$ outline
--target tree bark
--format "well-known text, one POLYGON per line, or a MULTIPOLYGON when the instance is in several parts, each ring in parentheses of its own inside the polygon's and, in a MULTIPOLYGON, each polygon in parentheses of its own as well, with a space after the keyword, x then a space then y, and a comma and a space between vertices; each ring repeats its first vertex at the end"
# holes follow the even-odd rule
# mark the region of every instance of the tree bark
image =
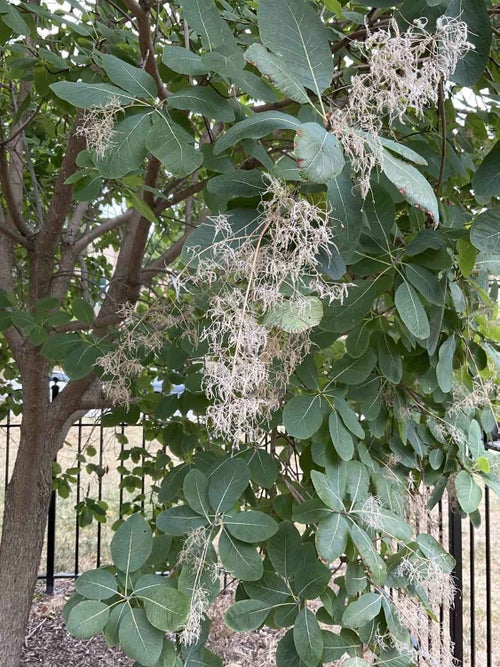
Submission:
POLYGON ((72 421, 71 414, 64 415, 60 406, 49 405, 48 363, 32 348, 24 348, 23 377, 24 410, 20 433, 19 448, 13 473, 6 490, 4 510, 4 518, 0 553, 0 667, 18 667, 26 625, 30 610, 43 544, 52 487, 52 464, 57 452, 62 446, 72 421))

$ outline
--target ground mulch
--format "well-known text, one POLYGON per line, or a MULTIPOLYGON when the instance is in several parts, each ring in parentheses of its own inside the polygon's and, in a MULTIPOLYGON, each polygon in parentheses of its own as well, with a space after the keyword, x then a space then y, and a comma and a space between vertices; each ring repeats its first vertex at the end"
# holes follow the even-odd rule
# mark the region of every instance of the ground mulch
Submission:
MULTIPOLYGON (((47 596, 40 585, 33 602, 22 655, 21 664, 32 667, 131 667, 134 663, 119 648, 109 649, 101 635, 84 640, 79 640, 69 635, 65 628, 62 611, 65 602, 71 594, 74 583, 66 581, 57 581, 54 596, 47 596)), ((233 600, 233 591, 229 591, 219 597, 211 612, 213 621, 211 637, 207 645, 210 649, 223 658, 224 667, 270 667, 275 665, 275 652, 281 633, 265 628, 257 632, 235 634, 226 628, 222 619, 225 610, 233 600)))

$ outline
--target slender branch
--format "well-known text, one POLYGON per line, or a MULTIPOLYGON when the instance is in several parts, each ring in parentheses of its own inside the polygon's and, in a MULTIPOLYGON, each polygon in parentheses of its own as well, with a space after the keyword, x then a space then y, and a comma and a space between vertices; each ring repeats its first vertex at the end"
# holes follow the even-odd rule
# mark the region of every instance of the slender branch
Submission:
POLYGON ((438 104, 439 120, 441 132, 441 155, 439 177, 435 189, 436 194, 439 194, 442 186, 446 159, 446 146, 447 142, 446 119, 446 114, 444 98, 444 86, 442 78, 439 83, 438 98, 438 104))
POLYGON ((43 227, 44 221, 44 216, 42 203, 40 195, 40 191, 31 155, 31 152, 28 144, 25 139, 24 144, 24 149, 26 157, 27 166, 32 186, 36 212, 39 224, 43 227))
POLYGON ((124 0, 124 3, 129 10, 137 19, 138 24, 139 40, 142 58, 145 66, 145 70, 152 76, 156 83, 158 94, 161 100, 165 100, 170 93, 165 86, 160 76, 155 57, 155 49, 152 41, 149 17, 148 13, 134 0, 124 0))
POLYGON ((154 260, 144 267, 141 273, 141 279, 142 283, 150 283, 155 276, 164 271, 166 267, 178 258, 187 239, 191 235, 191 231, 185 233, 182 237, 173 243, 161 256, 154 260))
POLYGON ((131 219, 135 209, 128 209, 125 212, 113 218, 108 219, 95 228, 82 235, 76 242, 73 249, 76 255, 80 254, 92 242, 106 233, 129 222, 131 219))
POLYGON ((11 142, 17 138, 19 134, 21 134, 24 130, 34 119, 40 110, 43 103, 44 102, 40 102, 37 106, 34 112, 20 125, 16 129, 8 138, 0 141, 0 146, 3 147, 7 146, 11 142))
MULTIPOLYGON (((1 148, 0 151, 0 182, 4 194, 8 212, 13 222, 22 236, 26 237, 30 235, 31 231, 23 219, 21 212, 17 205, 11 185, 8 166, 6 156, 5 149, 1 148)), ((27 246, 27 243, 22 244, 27 246)))
POLYGON ((0 220, 0 233, 6 236, 10 239, 19 244, 27 248, 29 245, 28 241, 25 236, 23 236, 12 229, 4 222, 0 220))
POLYGON ((173 196, 167 200, 159 200, 153 208, 154 214, 159 214, 169 208, 200 192, 205 186, 209 179, 205 179, 187 187, 187 188, 177 193, 174 192, 173 196))

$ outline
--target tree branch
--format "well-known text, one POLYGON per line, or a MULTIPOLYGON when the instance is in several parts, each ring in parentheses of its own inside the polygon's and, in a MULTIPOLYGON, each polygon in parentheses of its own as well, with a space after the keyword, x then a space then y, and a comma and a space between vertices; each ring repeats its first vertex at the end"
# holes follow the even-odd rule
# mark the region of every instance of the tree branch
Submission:
POLYGON ((141 273, 141 282, 144 284, 149 284, 155 276, 164 271, 166 267, 178 258, 187 239, 190 235, 191 231, 185 233, 182 237, 173 243, 161 256, 154 260, 144 267, 141 273))
POLYGON ((139 43, 141 51, 141 55, 144 63, 145 71, 149 73, 155 81, 160 99, 165 100, 170 94, 168 90, 165 86, 160 76, 155 57, 155 50, 152 42, 150 22, 148 13, 134 0, 124 0, 124 3, 132 14, 136 17, 138 23, 139 43))
MULTIPOLYGON (((21 212, 17 205, 11 185, 5 149, 1 147, 0 152, 0 181, 6 202, 9 215, 22 237, 26 237, 30 235, 31 231, 23 219, 21 212)), ((26 239, 25 238, 23 245, 28 246, 26 239)))
POLYGON ((135 209, 127 209, 127 211, 115 217, 105 221, 95 228, 78 238, 73 249, 77 256, 79 254, 92 242, 106 233, 129 222, 133 215, 135 209))

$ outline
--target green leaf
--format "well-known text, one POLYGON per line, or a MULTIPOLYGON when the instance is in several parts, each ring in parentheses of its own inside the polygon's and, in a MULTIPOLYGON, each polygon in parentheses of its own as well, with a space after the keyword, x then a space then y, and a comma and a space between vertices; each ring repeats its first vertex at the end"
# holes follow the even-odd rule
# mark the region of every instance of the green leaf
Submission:
POLYGON ((424 267, 417 264, 405 264, 404 269, 405 275, 409 283, 419 291, 422 296, 429 302, 438 306, 442 306, 444 302, 444 290, 435 273, 424 267))
POLYGON ((215 144, 214 153, 217 155, 221 153, 238 142, 244 139, 259 139, 277 130, 298 130, 303 124, 292 116, 276 111, 269 111, 256 114, 232 126, 215 144))
POLYGON ((63 368, 70 378, 76 380, 86 376, 92 372, 94 366, 102 355, 101 349, 96 345, 86 340, 80 340, 79 344, 74 346, 62 360, 63 368))
POLYGON ((475 173, 472 180, 472 185, 476 198, 480 198, 481 201, 500 196, 500 141, 497 141, 489 153, 488 153, 475 173))
POLYGON ((377 339, 377 346, 378 362, 381 374, 390 382, 394 384, 400 384, 403 374, 403 365, 402 358, 393 339, 387 335, 381 334, 377 339))
POLYGON ((413 532, 412 528, 395 514, 389 510, 380 507, 376 507, 372 509, 364 507, 359 513, 363 520, 370 526, 376 526, 376 530, 386 533, 389 537, 407 542, 411 540, 413 536, 413 532))
POLYGON ((352 385, 363 383, 367 379, 374 368, 377 360, 377 356, 374 350, 369 348, 365 354, 359 358, 352 358, 346 354, 340 359, 335 362, 332 366, 330 374, 332 380, 352 385))
POLYGON ((177 46, 166 46, 163 51, 162 58, 162 62, 169 68, 177 73, 195 76, 209 73, 209 69, 202 61, 201 56, 192 52, 185 47, 177 46))
POLYGON ((185 595, 176 589, 169 586, 159 586, 154 588, 153 592, 144 599, 144 608, 148 621, 156 628, 165 632, 176 631, 183 625, 187 618, 190 610, 190 601, 185 595))
POLYGON ((223 122, 232 122, 235 118, 234 112, 228 100, 211 88, 199 86, 194 86, 189 88, 184 88, 170 95, 168 99, 168 104, 170 108, 190 111, 197 114, 223 122))
POLYGON ((368 496, 369 484, 370 482, 367 467, 359 461, 353 460, 346 463, 343 467, 346 472, 346 489, 350 496, 352 506, 360 502, 364 502, 368 496))
POLYGON ((293 524, 286 521, 280 524, 278 531, 268 542, 267 549, 269 557, 273 566, 277 573, 281 575, 287 580, 291 578, 296 570, 301 566, 301 543, 300 534, 293 524))
POLYGON ((455 337, 453 333, 440 347, 438 356, 439 358, 436 369, 436 374, 440 389, 445 393, 449 393, 455 381, 453 369, 453 359, 456 346, 455 337))
POLYGON ((335 408, 340 415, 346 427, 355 435, 359 438, 364 439, 366 434, 363 427, 360 422, 356 413, 348 404, 344 399, 336 395, 333 400, 335 408))
POLYGON ((244 457, 249 467, 252 482, 266 489, 272 488, 279 474, 279 468, 274 458, 262 448, 254 448, 244 457))
POLYGON ((288 333, 300 333, 316 326, 320 323, 323 316, 323 303, 316 297, 312 296, 302 297, 299 301, 288 300, 273 306, 267 311, 263 320, 264 324, 269 328, 276 327, 288 333))
POLYGON ((249 484, 250 478, 250 472, 247 464, 240 458, 228 458, 217 465, 210 475, 208 493, 210 502, 216 513, 224 512, 232 508, 239 499, 249 484))
POLYGON ((187 176, 200 167, 203 161, 203 154, 192 146, 194 139, 184 129, 174 122, 166 112, 157 111, 154 116, 151 129, 146 138, 146 147, 166 168, 173 176, 182 177, 187 176))
POLYGON ((248 632, 253 631, 259 628, 265 620, 269 613, 273 607, 258 600, 250 599, 248 600, 241 600, 231 605, 227 610, 224 616, 224 621, 227 626, 235 632, 248 632))
POLYGON ((458 502, 463 511, 469 514, 475 511, 479 506, 482 496, 482 491, 480 486, 475 481, 472 475, 467 470, 462 470, 457 475, 455 479, 455 486, 458 502))
POLYGON ((207 524, 207 519, 191 509, 189 506, 182 505, 171 508, 164 511, 159 514, 156 520, 157 527, 163 532, 169 535, 176 536, 181 536, 207 524))
POLYGON ((498 255, 500 254, 500 206, 483 212, 473 222, 470 233, 470 239, 473 245, 479 250, 498 255))
POLYGON ((88 600, 79 602, 72 607, 66 625, 68 632, 79 639, 87 639, 101 632, 106 624, 109 616, 109 607, 103 602, 92 600, 88 600))
POLYGON ((311 122, 304 124, 297 130, 294 145, 294 154, 300 174, 306 179, 316 183, 326 183, 336 177, 342 172, 345 162, 343 154, 338 139, 319 124, 311 122))
POLYGON ((475 46, 463 56, 450 78, 456 83, 462 86, 471 86, 479 80, 488 62, 489 55, 492 38, 492 27, 484 0, 451 0, 446 11, 446 15, 466 22, 468 30, 466 39, 475 46))
POLYGON ((436 225, 439 221, 439 216, 438 203, 434 192, 431 186, 428 182, 416 168, 401 160, 395 157, 388 151, 383 148, 383 163, 382 170, 387 177, 398 189, 402 195, 409 203, 422 210, 429 215, 436 225))
POLYGON ((311 471, 311 479, 317 494, 322 501, 333 510, 340 512, 345 511, 343 500, 345 490, 345 486, 341 477, 340 467, 330 474, 326 475, 315 470, 311 471))
POLYGON ((353 285, 349 287, 348 296, 344 298, 343 303, 338 302, 334 302, 324 305, 324 315, 320 325, 323 330, 337 333, 341 333, 349 330, 355 327, 370 311, 373 305, 374 299, 382 293, 388 285, 388 279, 380 279, 376 280, 365 281, 357 280, 353 281, 353 285))
POLYGON ((54 361, 60 361, 66 357, 72 350, 79 346, 81 339, 76 333, 58 333, 49 337, 42 347, 40 352, 46 357, 54 361))
POLYGON ((83 298, 77 297, 72 301, 71 308, 73 314, 76 319, 86 324, 92 324, 95 317, 94 310, 91 304, 83 298))
POLYGON ((262 578, 255 582, 245 582, 244 588, 246 592, 252 599, 256 599, 272 607, 288 604, 291 598, 289 588, 282 578, 273 572, 265 570, 262 578))
POLYGON ((3 0, 0 7, 1 20, 17 34, 22 35, 26 37, 30 37, 30 29, 28 25, 24 20, 21 13, 12 2, 8 2, 3 0))
POLYGON ((263 565, 262 560, 255 547, 246 544, 232 537, 227 531, 223 530, 219 539, 219 555, 223 566, 228 573, 237 578, 243 581, 257 581, 262 577, 263 571, 263 565))
POLYGON ((195 512, 207 518, 210 513, 210 506, 208 492, 208 478, 197 469, 193 469, 184 477, 183 490, 186 501, 195 512))
POLYGON ((163 647, 163 633, 151 625, 146 616, 144 609, 138 608, 132 608, 127 606, 119 625, 119 638, 120 644, 124 651, 129 657, 138 662, 145 667, 153 667, 159 660, 163 647))
POLYGON ((125 105, 133 101, 135 98, 121 89, 110 84, 104 83, 93 84, 81 82, 74 82, 60 81, 50 85, 50 87, 57 96, 78 108, 86 109, 94 107, 105 107, 111 100, 116 98, 120 104, 125 105))
POLYGON ((147 154, 145 138, 151 126, 151 119, 149 114, 133 114, 119 121, 114 125, 112 141, 104 156, 96 158, 96 166, 103 178, 118 179, 140 168, 147 154))
POLYGON ((308 667, 300 658, 295 647, 293 634, 293 630, 291 629, 279 641, 276 652, 276 667, 308 667))
POLYGON ((323 420, 322 401, 319 396, 302 395, 292 398, 285 406, 283 412, 283 424, 289 435, 301 439, 307 439, 316 433, 320 427, 323 420))
POLYGON ((256 169, 250 170, 239 170, 237 169, 211 178, 207 185, 207 190, 211 193, 216 195, 222 198, 226 201, 237 197, 259 197, 265 188, 263 180, 263 175, 261 171, 256 169))
POLYGON ((380 611, 382 602, 382 596, 378 593, 367 593, 362 595, 356 600, 348 605, 342 617, 342 624, 351 628, 358 628, 364 625, 377 616, 380 611))
POLYGON ((347 629, 343 629, 339 635, 323 630, 322 633, 324 641, 324 645, 323 662, 334 662, 343 657, 345 653, 352 655, 353 653, 361 650, 361 642, 355 633, 347 629))
POLYGON ((428 338, 430 334, 430 327, 427 315, 415 291, 407 282, 403 282, 397 289, 395 293, 395 305, 403 323, 410 332, 417 338, 422 340, 428 338))
POLYGON ((119 527, 112 540, 110 546, 111 556, 116 567, 123 572, 128 573, 138 570, 147 560, 151 554, 153 543, 151 528, 145 519, 139 514, 134 514, 129 518, 119 527))
POLYGON ((204 46, 209 52, 220 46, 229 47, 234 50, 238 50, 235 38, 232 31, 223 19, 218 8, 213 0, 181 0, 181 4, 183 15, 189 26, 199 34, 202 40, 204 46))
POLYGON ((374 582, 378 585, 383 585, 386 577, 386 566, 384 561, 378 553, 369 535, 356 524, 351 524, 350 529, 351 537, 355 545, 358 550, 363 561, 370 572, 374 582))
POLYGON ((146 99, 151 98, 155 98, 157 94, 157 89, 156 84, 152 76, 143 69, 138 68, 110 54, 102 54, 99 58, 105 71, 112 82, 132 95, 132 96, 146 99))
POLYGON ((104 600, 109 598, 116 594, 117 590, 116 578, 107 569, 98 568, 99 569, 90 570, 83 573, 77 579, 75 583, 75 590, 82 596, 95 600, 104 600))
POLYGON ((455 560, 431 534, 421 533, 416 538, 416 540, 422 553, 429 559, 435 562, 441 569, 445 573, 450 573, 453 569, 455 564, 455 560))
POLYGON ((339 513, 333 513, 328 517, 319 522, 316 538, 317 549, 319 554, 327 563, 331 563, 343 555, 346 548, 349 531, 346 519, 339 513))
POLYGON ((275 86, 287 97, 301 104, 305 104, 309 103, 309 98, 303 85, 290 69, 285 60, 278 56, 269 52, 265 47, 255 41, 245 52, 245 59, 259 69, 263 75, 268 77, 275 86))
POLYGON ((223 522, 224 527, 230 532, 232 536, 244 542, 251 543, 261 542, 268 539, 274 535, 278 529, 278 525, 274 519, 260 511, 250 510, 238 512, 225 515, 223 522))
POLYGON ((266 47, 279 56, 286 62, 289 69, 300 81, 305 87, 310 89, 320 98, 323 91, 330 86, 333 75, 333 62, 327 32, 316 10, 310 5, 302 0, 260 0, 257 15, 261 40, 266 47))
POLYGON ((355 252, 359 242, 362 226, 362 201, 358 189, 354 187, 350 177, 350 169, 348 164, 338 176, 330 181, 327 185, 327 197, 330 208, 330 217, 334 233, 335 244, 339 252, 346 262, 351 262, 355 256, 355 252))
POLYGON ((336 411, 335 410, 330 413, 329 420, 329 430, 333 445, 340 458, 347 462, 352 459, 354 452, 354 442, 351 434, 345 427, 341 421, 336 411))
POLYGON ((316 667, 320 662, 323 652, 323 638, 320 627, 315 615, 309 609, 305 608, 300 611, 296 619, 293 630, 293 637, 296 650, 301 660, 309 667, 316 667))

